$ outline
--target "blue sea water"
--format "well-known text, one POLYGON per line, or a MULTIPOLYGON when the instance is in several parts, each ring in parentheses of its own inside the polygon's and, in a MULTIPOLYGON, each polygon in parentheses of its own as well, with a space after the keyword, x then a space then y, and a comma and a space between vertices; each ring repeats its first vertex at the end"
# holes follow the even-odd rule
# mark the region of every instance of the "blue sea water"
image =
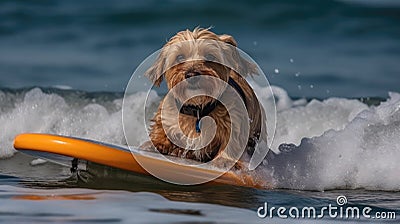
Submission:
POLYGON ((333 96, 356 97, 376 96, 387 97, 387 91, 399 91, 400 30, 398 25, 400 20, 400 6, 396 0, 389 1, 367 0, 328 1, 308 0, 299 2, 295 0, 247 1, 181 1, 177 0, 165 1, 132 1, 124 0, 116 2, 104 1, 0 1, 0 85, 4 88, 17 88, 29 86, 69 86, 75 89, 91 91, 123 91, 133 71, 148 55, 162 47, 166 40, 178 31, 198 26, 205 27, 213 26, 216 33, 226 33, 234 36, 242 49, 257 61, 272 84, 284 87, 291 96, 300 96, 325 98, 333 96))
MULTIPOLYGON (((266 201, 272 206, 296 207, 313 206, 317 208, 336 203, 336 197, 346 195, 350 205, 360 207, 371 206, 374 212, 400 212, 400 166, 398 162, 400 155, 400 64, 400 2, 396 0, 297 0, 201 1, 190 0, 146 1, 64 1, 60 0, 20 1, 2 0, 0 4, 0 222, 57 222, 66 223, 97 222, 120 223, 266 223, 272 221, 279 223, 315 222, 327 223, 344 221, 327 217, 321 220, 258 219, 256 209, 266 201), (214 32, 232 34, 242 50, 249 54, 261 67, 272 85, 277 98, 277 130, 272 149, 276 150, 280 143, 292 143, 297 146, 294 153, 278 157, 271 165, 274 170, 276 188, 272 190, 206 186, 185 187, 169 185, 150 178, 132 176, 124 172, 97 166, 86 181, 76 180, 67 168, 49 163, 33 166, 31 158, 15 152, 12 145, 15 135, 25 132, 49 133, 88 138, 116 144, 123 144, 122 115, 121 109, 123 93, 132 73, 147 56, 160 48, 175 32, 196 27, 210 27, 214 32)), ((140 92, 126 100, 133 105, 129 112, 137 115, 137 120, 143 120, 142 108, 135 104, 144 99, 140 92)), ((346 222, 397 222, 399 220, 351 219, 346 222)), ((138 145, 143 139, 144 133, 137 133, 138 145)))

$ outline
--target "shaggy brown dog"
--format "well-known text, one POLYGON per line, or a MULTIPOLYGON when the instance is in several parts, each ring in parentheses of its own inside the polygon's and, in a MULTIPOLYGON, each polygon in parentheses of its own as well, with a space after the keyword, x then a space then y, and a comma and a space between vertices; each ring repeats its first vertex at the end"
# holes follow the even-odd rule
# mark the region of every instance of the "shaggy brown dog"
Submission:
MULTIPOLYGON (((181 31, 171 38, 162 49, 153 66, 146 72, 146 76, 157 86, 165 79, 169 90, 176 88, 173 94, 174 102, 167 105, 165 99, 161 102, 157 112, 153 118, 150 130, 150 137, 152 144, 160 153, 204 162, 208 162, 217 157, 236 162, 240 158, 244 149, 249 156, 254 152, 254 148, 259 140, 261 131, 265 129, 264 125, 265 119, 264 112, 255 94, 244 78, 249 75, 257 74, 257 66, 239 55, 236 42, 231 35, 217 35, 208 29, 196 28, 192 31, 181 31), (225 105, 209 95, 223 95, 226 88, 211 78, 206 82, 201 82, 195 78, 200 77, 213 77, 222 80, 235 90, 244 103, 247 114, 239 111, 237 106, 233 106, 229 103, 225 105), (213 132, 210 127, 210 123, 206 124, 200 123, 201 117, 210 116, 215 122, 213 132), (248 121, 249 136, 243 136, 243 126, 248 121), (207 93, 191 97, 197 93, 195 89, 201 89, 207 93), (178 115, 168 112, 179 109, 178 115), (229 150, 226 149, 229 141, 233 137, 229 150), (206 133, 216 132, 211 138, 206 133), (181 144, 174 144, 177 142, 184 142, 181 144), (183 137, 185 141, 180 141, 183 137), (238 146, 244 146, 242 149, 238 146)), ((149 142, 141 146, 148 149, 149 142)), ((236 168, 243 167, 237 163, 236 168)))

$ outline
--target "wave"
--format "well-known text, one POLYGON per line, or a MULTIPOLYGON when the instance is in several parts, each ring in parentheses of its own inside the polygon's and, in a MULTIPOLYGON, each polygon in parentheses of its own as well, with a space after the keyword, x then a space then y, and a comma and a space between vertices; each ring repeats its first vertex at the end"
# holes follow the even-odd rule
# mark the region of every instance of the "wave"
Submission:
MULTIPOLYGON (((378 105, 370 106, 356 99, 330 98, 323 100, 312 99, 308 101, 304 99, 296 100, 291 99, 285 90, 275 86, 273 90, 277 100, 277 129, 271 147, 277 154, 274 159, 268 161, 263 172, 268 172, 275 180, 276 187, 307 190, 347 189, 360 188, 379 190, 400 190, 400 165, 397 161, 400 155, 400 93, 390 93, 388 99, 378 105), (291 152, 279 152, 279 145, 292 143, 291 152)), ((35 88, 20 90, 0 90, 0 158, 11 157, 16 152, 13 148, 13 139, 17 134, 27 132, 48 133, 86 138, 117 144, 125 144, 122 126, 122 93, 91 93, 73 90, 48 89, 35 88)), ((146 131, 143 126, 144 112, 142 106, 146 97, 145 92, 138 92, 125 99, 130 106, 127 112, 135 115, 129 122, 139 128, 134 134, 137 146, 146 139, 146 131)), ((259 97, 265 106, 270 104, 271 97, 259 97)))
POLYGON ((372 190, 391 190, 396 191, 400 190, 400 166, 398 162, 400 155, 400 100, 400 93, 390 93, 388 100, 377 106, 369 107, 355 100, 339 99, 330 99, 323 101, 312 101, 303 107, 290 109, 281 113, 277 135, 280 141, 293 142, 298 145, 289 147, 289 152, 280 152, 267 166, 268 173, 272 171, 276 186, 282 188, 309 190, 350 189, 362 188, 372 190))
MULTIPOLYGON (((17 134, 26 132, 58 134, 62 135, 83 137, 116 144, 122 144, 124 141, 121 118, 122 94, 105 93, 93 94, 85 94, 78 91, 64 91, 60 90, 44 92, 42 89, 36 88, 30 90, 11 92, 0 91, 0 102, 1 108, 0 113, 1 133, 3 133, 0 137, 0 157, 11 157, 15 152, 12 146, 13 140, 17 134)), ((135 105, 139 105, 138 100, 145 101, 140 93, 138 96, 132 96, 132 100, 127 99, 132 106, 132 113, 136 114, 140 113, 142 108, 135 108, 135 105)), ((138 134, 137 138, 139 142, 141 138, 138 134)))

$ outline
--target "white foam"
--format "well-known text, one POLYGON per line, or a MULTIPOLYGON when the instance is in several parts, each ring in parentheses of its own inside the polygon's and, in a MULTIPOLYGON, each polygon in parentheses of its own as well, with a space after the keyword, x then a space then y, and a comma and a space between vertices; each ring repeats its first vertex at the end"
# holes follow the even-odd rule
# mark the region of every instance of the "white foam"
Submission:
POLYGON ((355 116, 360 112, 368 108, 366 105, 356 100, 352 100, 335 98, 331 98, 323 101, 313 100, 304 106, 296 106, 287 98, 284 100, 289 102, 285 103, 285 109, 279 112, 277 116, 277 125, 275 137, 271 148, 275 151, 281 143, 295 143, 297 146, 304 137, 310 137, 319 136, 329 129, 337 130, 343 129, 348 122, 354 119, 355 116), (289 110, 287 106, 291 107, 289 110))
POLYGON ((63 90, 72 90, 73 88, 71 86, 65 85, 54 85, 51 87, 63 90))
POLYGON ((274 169, 275 176, 278 180, 278 187, 313 190, 321 190, 341 188, 362 188, 374 190, 400 190, 400 164, 398 160, 400 156, 400 94, 390 92, 390 99, 378 106, 368 107, 356 101, 343 99, 329 99, 322 102, 314 101, 301 108, 293 108, 281 113, 278 117, 278 127, 277 142, 292 142, 298 144, 302 140, 299 146, 289 153, 281 154, 277 160, 274 169))
MULTIPOLYGON (((0 158, 11 157, 15 152, 13 145, 13 140, 17 134, 29 132, 36 133, 46 133, 71 136, 86 138, 117 144, 124 144, 124 138, 122 126, 122 113, 121 111, 122 99, 118 99, 112 102, 113 113, 100 104, 92 103, 81 106, 79 103, 70 105, 60 96, 56 94, 49 94, 43 93, 40 89, 36 88, 27 92, 23 98, 12 106, 6 105, 9 109, 0 112, 0 158)), ((143 123, 143 110, 142 106, 145 98, 144 92, 127 97, 127 102, 132 105, 129 109, 128 113, 137 114, 139 118, 131 120, 132 125, 140 127, 143 123)), ((145 132, 136 132, 138 143, 145 138, 145 132)))
POLYGON ((48 161, 43 159, 37 158, 39 159, 35 159, 30 162, 30 165, 33 166, 41 165, 47 163, 48 161))
MULTIPOLYGON (((277 105, 278 109, 276 134, 271 148, 276 152, 280 143, 293 143, 298 146, 292 153, 283 154, 276 160, 282 163, 274 167, 274 175, 277 179, 277 187, 316 190, 339 188, 359 188, 393 190, 400 190, 400 166, 398 162, 400 154, 400 94, 392 93, 387 101, 378 106, 369 107, 359 101, 340 98, 330 98, 323 101, 313 100, 308 103, 304 100, 292 101, 284 89, 273 87, 273 92, 278 97, 277 105)), ((15 152, 12 145, 14 137, 20 133, 28 132, 49 133, 86 138, 117 144, 124 144, 124 137, 122 127, 122 98, 107 103, 107 108, 100 102, 101 98, 89 103, 79 98, 67 100, 56 94, 47 94, 36 88, 29 91, 25 94, 0 92, 0 158, 12 156, 15 152)), ((133 115, 127 122, 138 127, 134 133, 130 133, 138 145, 146 139, 146 132, 143 126, 144 115, 143 104, 147 94, 139 92, 124 99, 130 105, 127 112, 133 115)), ((265 107, 270 106, 273 99, 270 95, 259 96, 260 100, 265 107)), ((159 99, 154 93, 149 95, 151 100, 157 101, 159 99)))

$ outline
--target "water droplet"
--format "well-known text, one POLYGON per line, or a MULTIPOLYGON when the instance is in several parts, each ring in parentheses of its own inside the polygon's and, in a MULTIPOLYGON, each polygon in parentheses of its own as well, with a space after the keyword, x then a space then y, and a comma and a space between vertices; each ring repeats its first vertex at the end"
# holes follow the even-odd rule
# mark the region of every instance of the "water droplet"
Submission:
POLYGON ((302 86, 300 85, 298 85, 298 89, 301 90, 302 88, 302 86))
POLYGON ((279 74, 279 69, 275 68, 277 69, 274 69, 275 74, 279 74))
POLYGON ((290 59, 290 63, 293 63, 294 61, 291 57, 290 59))
POLYGON ((300 76, 300 72, 296 72, 298 73, 295 73, 295 77, 299 77, 300 76))
POLYGON ((310 85, 311 90, 313 87, 314 89, 314 85, 310 85))

